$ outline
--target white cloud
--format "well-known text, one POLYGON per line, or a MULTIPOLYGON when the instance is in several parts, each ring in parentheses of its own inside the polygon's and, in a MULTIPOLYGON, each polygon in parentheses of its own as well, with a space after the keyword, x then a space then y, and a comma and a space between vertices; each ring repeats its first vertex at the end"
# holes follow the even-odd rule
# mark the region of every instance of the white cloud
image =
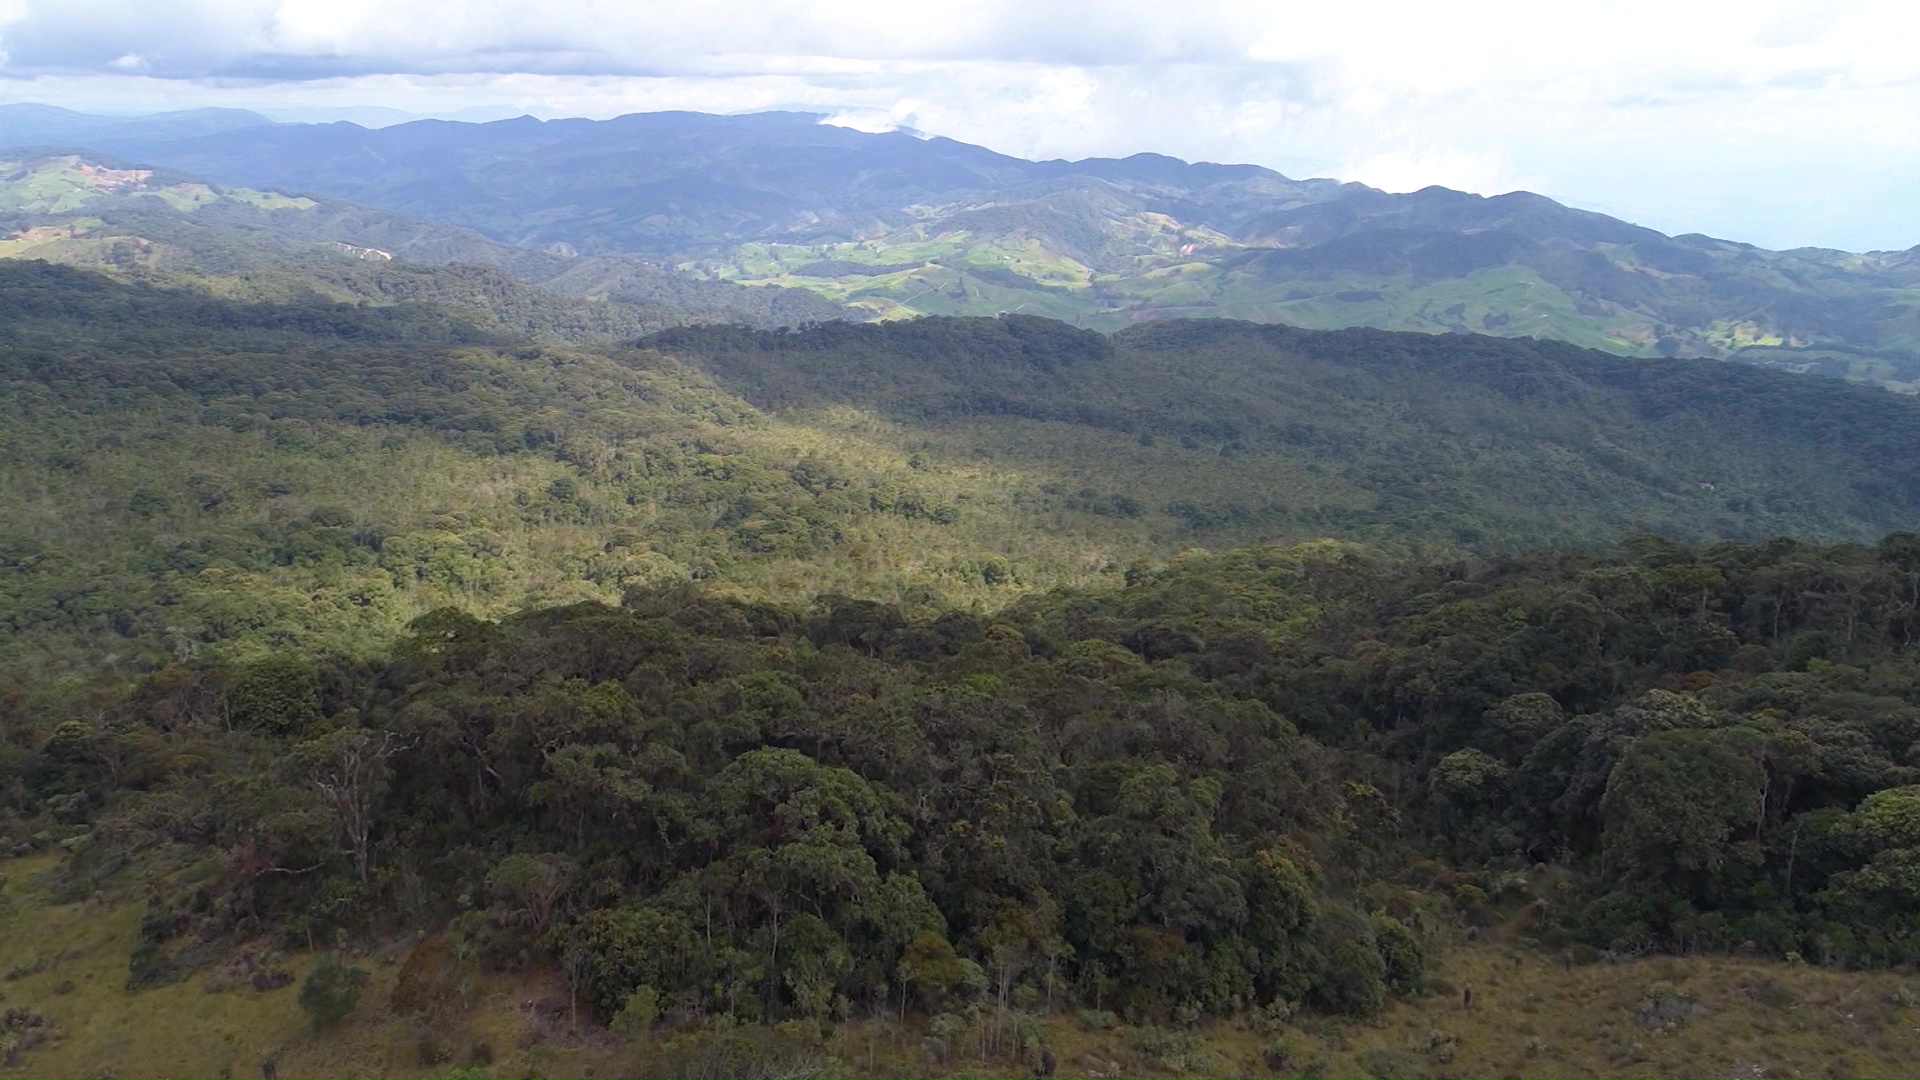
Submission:
POLYGON ((1435 184, 1478 194, 1491 195, 1538 186, 1538 182, 1515 174, 1503 151, 1478 152, 1448 149, 1433 150, 1416 148, 1390 151, 1343 163, 1335 172, 1343 179, 1355 180, 1391 192, 1411 192, 1435 184))
POLYGON ((287 109, 378 105, 439 116, 475 109, 600 117, 654 109, 811 108, 851 127, 919 129, 1030 157, 1120 155, 1149 150, 1195 159, 1260 162, 1294 175, 1335 175, 1399 189, 1438 183, 1491 193, 1520 185, 1674 231, 1696 229, 1769 244, 1905 247, 1920 241, 1920 202, 1877 196, 1920 168, 1920 5, 1907 0, 1623 0, 1584 6, 1513 1, 1342 4, 1269 0, 976 0, 902 18, 895 0, 566 0, 0 0, 0 95, 86 107, 232 105, 287 109))

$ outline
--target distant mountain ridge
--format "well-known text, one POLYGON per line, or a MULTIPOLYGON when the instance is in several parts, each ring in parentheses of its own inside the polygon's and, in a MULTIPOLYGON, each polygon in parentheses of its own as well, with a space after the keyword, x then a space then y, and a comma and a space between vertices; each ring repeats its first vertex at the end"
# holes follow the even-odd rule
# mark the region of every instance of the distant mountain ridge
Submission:
MULTIPOLYGON (((472 229, 499 243, 563 257, 632 254, 701 278, 800 287, 876 315, 1033 313, 1104 329, 1169 316, 1227 317, 1321 328, 1351 326, 1554 338, 1629 355, 1731 358, 1870 381, 1900 389, 1920 388, 1920 250, 1860 254, 1811 248, 1777 252, 1694 234, 1670 236, 1523 191, 1485 197, 1434 187, 1403 195, 1325 179, 1295 180, 1259 166, 1189 163, 1151 153, 1120 159, 1030 161, 942 137, 853 131, 808 113, 640 113, 603 121, 520 118, 481 124, 429 120, 371 129, 352 124, 241 123, 227 117, 145 123, 77 121, 67 135, 79 143, 233 185, 339 199, 472 229)), ((20 137, 0 111, 0 141, 20 137)), ((53 120, 34 114, 40 138, 53 120)))
POLYGON ((205 108, 132 116, 91 114, 44 104, 23 103, 0 105, 0 141, 9 146, 71 142, 76 135, 85 134, 115 139, 182 138, 274 124, 270 118, 247 110, 224 108, 205 108))
POLYGON ((710 321, 772 326, 845 317, 846 309, 808 291, 691 280, 636 260, 617 257, 566 258, 498 243, 470 230, 340 202, 211 184, 174 171, 139 167, 122 160, 77 152, 0 152, 0 258, 37 259, 130 275, 199 281, 220 295, 279 301, 305 297, 378 303, 438 303, 499 332, 542 340, 613 340, 684 323, 710 321))

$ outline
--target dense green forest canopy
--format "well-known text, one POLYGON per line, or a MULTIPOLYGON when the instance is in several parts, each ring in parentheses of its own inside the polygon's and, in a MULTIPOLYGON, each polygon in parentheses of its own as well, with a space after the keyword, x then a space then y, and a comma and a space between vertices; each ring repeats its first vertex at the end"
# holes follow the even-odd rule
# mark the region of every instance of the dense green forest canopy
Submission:
POLYGON ((1633 528, 1697 539, 1791 534, 1866 539, 1910 523, 1920 488, 1908 463, 1920 443, 1920 412, 1896 395, 1705 361, 1641 362, 1554 342, 1352 330, 1316 331, 1213 320, 1146 325, 1108 338, 1048 319, 1010 314, 994 320, 934 317, 898 323, 826 324, 773 333, 700 326, 663 331, 641 343, 700 361, 721 383, 760 407, 789 410, 848 403, 938 432, 957 445, 1095 462, 1107 481, 1158 474, 1170 454, 1187 467, 1163 507, 1197 532, 1254 520, 1271 534, 1360 536, 1517 548, 1619 536, 1633 528))
POLYGON ((1856 966, 1913 962, 1920 697, 1911 639, 1920 623, 1920 539, 1903 533, 1872 547, 1777 542, 1696 549, 1646 537, 1616 555, 1430 563, 1394 560, 1336 541, 1183 558, 1105 591, 1039 595, 998 614, 923 614, 837 595, 800 607, 739 599, 699 584, 633 588, 618 606, 589 602, 486 621, 449 609, 420 618, 392 650, 364 660, 285 650, 237 664, 189 660, 154 671, 125 696, 46 732, 16 712, 0 763, 6 827, 18 846, 63 839, 75 895, 135 865, 160 882, 129 969, 135 987, 185 977, 231 933, 275 932, 297 941, 396 925, 449 926, 460 949, 499 969, 553 956, 600 1015, 828 1019, 853 1010, 959 1012, 982 1000, 1014 1011, 1070 1002, 1147 1021, 1281 1004, 1367 1015, 1415 986, 1441 926, 1523 918, 1529 934, 1577 963, 1605 951, 1745 951, 1856 966))

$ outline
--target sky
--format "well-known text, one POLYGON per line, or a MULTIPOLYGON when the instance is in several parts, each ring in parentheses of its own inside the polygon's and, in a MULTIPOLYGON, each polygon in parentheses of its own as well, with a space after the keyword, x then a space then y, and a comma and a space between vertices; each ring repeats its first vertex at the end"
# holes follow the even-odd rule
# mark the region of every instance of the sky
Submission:
POLYGON ((1116 156, 1149 150, 1192 160, 1259 163, 1295 177, 1330 176, 1402 192, 1436 184, 1487 194, 1526 189, 1672 233, 1702 232, 1770 247, 1912 248, 1920 234, 1920 0, 1661 0, 1382 3, 1273 0, 965 0, 934 5, 862 0, 0 0, 0 101, 37 101, 94 111, 143 112, 214 105, 257 109, 281 119, 399 120, 402 114, 456 118, 610 116, 665 108, 723 112, 800 107, 870 131, 903 126, 1030 158, 1116 156))

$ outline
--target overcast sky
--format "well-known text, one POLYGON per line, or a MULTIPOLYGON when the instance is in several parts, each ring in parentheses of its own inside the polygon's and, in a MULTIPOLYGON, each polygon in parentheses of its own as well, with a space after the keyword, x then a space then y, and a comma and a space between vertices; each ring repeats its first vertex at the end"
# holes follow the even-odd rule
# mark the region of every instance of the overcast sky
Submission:
POLYGON ((784 106, 820 110, 856 127, 908 126, 1028 157, 1114 156, 1149 150, 1191 159, 1259 163, 1295 176, 1335 176, 1402 192, 1435 183, 1490 194, 1522 187, 1673 233, 1699 231, 1774 247, 1908 248, 1920 243, 1920 0, 1503 2, 1382 3, 1268 0, 952 0, 938 4, 875 0, 0 0, 0 99, 126 112, 225 104, 271 112, 374 106, 436 116, 604 116, 666 108, 729 112, 784 106))

